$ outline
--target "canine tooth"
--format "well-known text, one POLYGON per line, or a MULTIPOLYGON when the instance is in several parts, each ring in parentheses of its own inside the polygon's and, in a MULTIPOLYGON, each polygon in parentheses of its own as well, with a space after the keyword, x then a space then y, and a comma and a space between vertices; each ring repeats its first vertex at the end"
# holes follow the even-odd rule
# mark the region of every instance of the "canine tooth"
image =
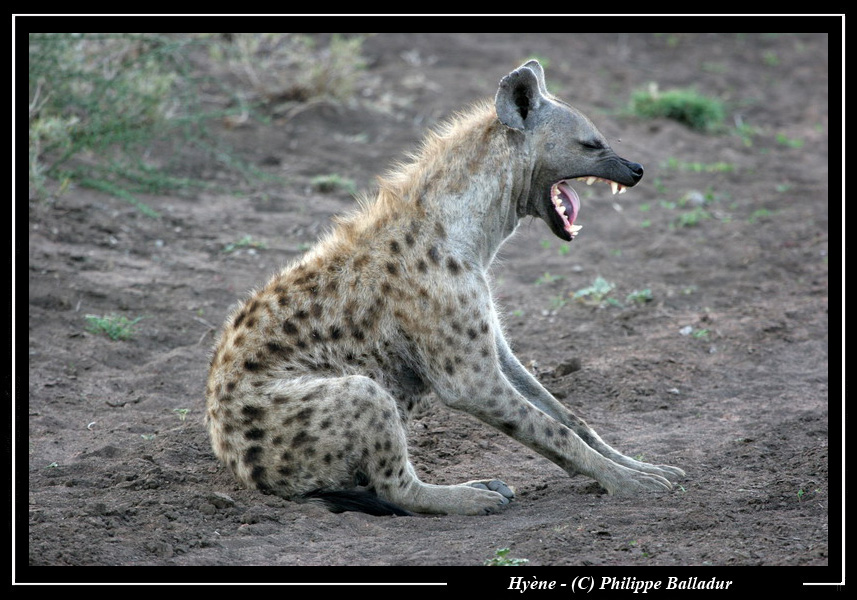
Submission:
POLYGON ((619 194, 622 194, 626 192, 627 190, 627 188, 623 186, 620 185, 619 192, 619 194))
POLYGON ((587 185, 592 185, 596 180, 597 182, 597 178, 591 176, 585 179, 587 185))
POLYGON ((614 181, 610 181, 610 186, 612 190, 613 195, 615 195, 618 191, 619 184, 618 183, 614 181))
POLYGON ((579 231, 583 227, 580 225, 572 224, 570 227, 570 231, 571 233, 575 233, 579 231))

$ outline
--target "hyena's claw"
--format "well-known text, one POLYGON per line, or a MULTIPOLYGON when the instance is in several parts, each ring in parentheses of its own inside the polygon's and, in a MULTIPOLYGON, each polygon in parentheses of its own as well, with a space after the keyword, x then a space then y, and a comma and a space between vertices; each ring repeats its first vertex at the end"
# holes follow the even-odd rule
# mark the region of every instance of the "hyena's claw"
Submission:
POLYGON ((685 471, 677 467, 666 465, 655 465, 659 470, 665 473, 665 477, 676 479, 682 478, 686 475, 685 471))

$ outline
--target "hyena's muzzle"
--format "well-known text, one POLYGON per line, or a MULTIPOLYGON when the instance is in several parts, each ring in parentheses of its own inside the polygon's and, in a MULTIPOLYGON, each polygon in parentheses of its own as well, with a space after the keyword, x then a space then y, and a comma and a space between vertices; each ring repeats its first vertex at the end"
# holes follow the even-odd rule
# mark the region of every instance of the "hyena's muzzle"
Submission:
POLYGON ((553 210, 546 211, 548 217, 546 221, 556 235, 567 242, 573 240, 582 226, 575 223, 580 211, 580 199, 570 182, 574 180, 583 181, 589 186, 598 181, 606 183, 610 186, 614 194, 624 192, 626 188, 634 186, 643 176, 643 165, 626 160, 607 149, 607 154, 594 168, 588 169, 587 173, 572 175, 553 184, 550 188, 549 203, 553 210))

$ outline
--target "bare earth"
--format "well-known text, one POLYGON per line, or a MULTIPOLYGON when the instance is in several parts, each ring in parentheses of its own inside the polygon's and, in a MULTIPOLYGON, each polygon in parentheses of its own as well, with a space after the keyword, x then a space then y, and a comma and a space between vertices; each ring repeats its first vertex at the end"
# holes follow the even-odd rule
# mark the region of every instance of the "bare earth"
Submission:
MULTIPOLYGON (((376 34, 363 44, 369 62, 352 104, 321 103, 265 124, 252 121, 220 131, 241 157, 288 183, 261 183, 244 195, 210 192, 140 199, 162 215, 153 219, 119 199, 75 186, 56 198, 28 202, 28 371, 16 383, 16 580, 67 582, 333 582, 449 582, 450 589, 504 591, 515 574, 569 585, 578 576, 735 580, 732 589, 805 590, 799 583, 841 581, 840 377, 834 377, 832 442, 829 438, 828 328, 829 269, 828 198, 828 34, 523 34, 376 34), (338 214, 355 207, 349 192, 315 190, 309 182, 315 175, 340 174, 365 189, 439 120, 477 98, 493 96, 500 78, 532 55, 544 59, 551 89, 590 115, 620 155, 646 166, 641 184, 614 198, 606 186, 580 187, 582 232, 568 249, 539 221, 526 220, 495 266, 496 291, 516 353, 549 390, 588 421, 606 441, 628 455, 681 467, 689 475, 669 494, 614 499, 586 477, 569 478, 554 464, 472 419, 437 406, 411 425, 412 458, 423 480, 443 484, 496 476, 517 489, 517 499, 503 511, 487 517, 431 516, 378 518, 356 513, 336 514, 239 487, 213 456, 203 424, 203 390, 213 338, 234 301, 305 250, 338 214), (663 89, 691 87, 729 102, 728 126, 739 120, 758 129, 750 144, 734 133, 702 134, 671 120, 643 120, 621 113, 631 92, 651 82, 663 89), (132 340, 116 341, 87 331, 86 314, 143 316, 132 340), (501 548, 510 548, 509 557, 564 569, 497 571, 480 567, 501 548), (43 569, 58 566, 279 566, 279 570, 43 569), (572 297, 600 277, 616 285, 601 305, 572 297), (425 569, 314 569, 303 566, 419 566, 425 569), (265 247, 223 248, 248 236, 265 247), (630 293, 650 289, 651 300, 635 303, 630 293), (676 220, 688 214, 705 217, 692 224, 676 220), (437 569, 447 566, 479 566, 479 570, 437 569), (668 569, 595 569, 651 566, 668 569), (737 566, 797 568, 749 570, 737 566)), ((217 166, 188 163, 188 176, 232 184, 217 166)), ((834 250, 834 298, 840 296, 840 250, 834 250)), ((834 147, 841 126, 834 106, 834 147)), ((17 237, 23 255, 23 224, 17 237)))

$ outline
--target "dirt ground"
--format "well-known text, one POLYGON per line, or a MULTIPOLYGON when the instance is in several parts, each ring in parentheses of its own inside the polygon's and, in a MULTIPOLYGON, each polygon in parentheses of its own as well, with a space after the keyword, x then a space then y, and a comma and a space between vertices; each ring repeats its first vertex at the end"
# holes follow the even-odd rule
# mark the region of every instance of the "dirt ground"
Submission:
MULTIPOLYGON (((261 183, 242 195, 215 192, 140 198, 162 216, 152 219, 121 199, 73 186, 60 195, 27 204, 28 367, 15 383, 17 582, 258 582, 449 582, 450 587, 507 589, 510 572, 445 569, 298 569, 315 566, 480 566, 502 548, 531 566, 562 566, 549 576, 571 586, 576 575, 624 576, 629 572, 589 567, 671 567, 631 572, 638 578, 764 578, 766 586, 841 581, 841 383, 834 377, 833 440, 829 440, 828 323, 829 272, 828 147, 828 34, 453 34, 375 34, 363 44, 367 64, 352 103, 315 105, 268 123, 251 121, 219 131, 243 158, 287 183, 261 183), (544 60, 551 90, 589 114, 620 155, 646 166, 641 185, 613 198, 605 186, 580 187, 582 232, 569 247, 553 236, 542 221, 526 220, 494 268, 495 287, 515 351, 549 390, 588 421, 605 440, 627 454, 684 468, 688 475, 670 494, 612 498, 589 478, 568 476, 547 460, 467 416, 436 406, 409 427, 413 462, 424 481, 443 484, 496 476, 517 489, 517 497, 503 512, 485 517, 429 516, 380 518, 356 513, 336 514, 241 488, 214 458, 203 424, 203 390, 213 337, 235 301, 300 254, 329 226, 331 217, 355 206, 348 191, 321 191, 310 184, 316 175, 339 174, 365 189, 439 120, 477 98, 493 96, 500 78, 532 55, 544 60), (729 132, 700 134, 675 121, 639 119, 623 111, 632 92, 652 82, 662 90, 689 87, 727 101, 729 132), (87 330, 86 314, 141 317, 133 339, 115 341, 87 330), (280 570, 43 569, 58 566, 280 566, 280 570), (615 286, 602 300, 574 297, 600 277, 615 286), (736 123, 755 128, 751 138, 736 134, 736 123), (736 567, 797 567, 757 572, 736 567)), ((217 166, 188 164, 188 175, 230 184, 217 166)), ((834 297, 840 293, 840 250, 834 251, 834 297)), ((546 571, 520 571, 527 580, 546 571)), ((835 108, 834 143, 841 125, 835 108)), ((16 244, 23 255, 23 223, 16 244)))

